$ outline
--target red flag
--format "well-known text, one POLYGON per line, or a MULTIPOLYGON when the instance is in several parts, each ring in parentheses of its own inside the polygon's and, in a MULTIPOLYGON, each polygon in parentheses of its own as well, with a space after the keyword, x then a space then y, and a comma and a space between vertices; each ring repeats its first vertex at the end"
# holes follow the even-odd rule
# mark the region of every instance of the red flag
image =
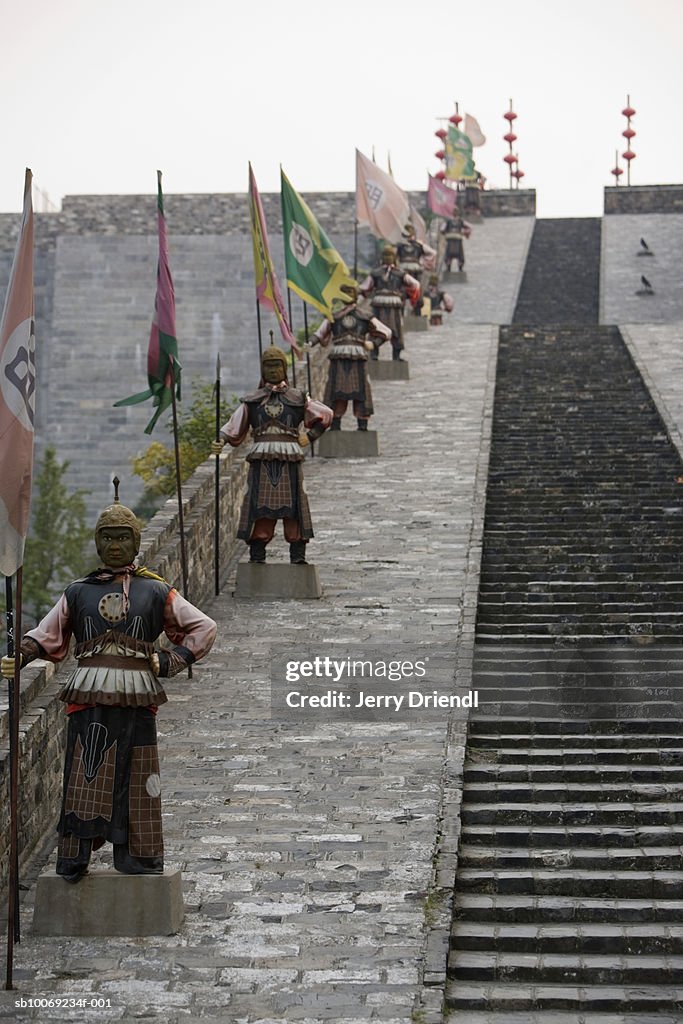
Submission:
POLYGON ((429 180, 427 198, 427 204, 430 210, 436 215, 448 218, 453 216, 457 201, 457 195, 454 190, 429 174, 429 180))
POLYGON ((272 263, 264 211, 251 165, 249 163, 249 195, 255 278, 257 302, 266 309, 275 313, 283 340, 290 346, 299 359, 303 353, 297 343, 289 324, 279 283, 272 263))
POLYGON ((22 566, 25 538, 28 533, 33 459, 35 392, 35 339, 33 273, 33 214, 31 193, 32 173, 26 168, 22 219, 0 326, 0 572, 10 577, 22 566))
POLYGON ((181 398, 181 366, 178 360, 178 350, 175 321, 175 292, 170 267, 166 222, 164 214, 161 171, 157 171, 158 190, 157 201, 158 225, 158 249, 157 286, 154 312, 148 348, 148 378, 149 388, 145 391, 114 403, 115 407, 137 404, 151 398, 156 409, 152 418, 145 429, 145 433, 151 434, 161 413, 171 406, 173 401, 172 390, 175 386, 177 399, 181 398))

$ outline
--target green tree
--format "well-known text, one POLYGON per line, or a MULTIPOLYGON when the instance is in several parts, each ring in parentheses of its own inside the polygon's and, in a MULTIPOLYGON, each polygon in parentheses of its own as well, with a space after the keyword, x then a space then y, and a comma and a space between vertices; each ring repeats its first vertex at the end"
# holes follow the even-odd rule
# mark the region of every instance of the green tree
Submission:
MULTIPOLYGON (((178 434, 181 471, 181 478, 184 482, 210 455, 210 443, 215 437, 215 398, 213 385, 195 380, 193 384, 193 399, 188 409, 179 413, 178 434)), ((175 455, 173 448, 155 440, 146 450, 132 460, 133 470, 145 483, 145 490, 134 511, 141 518, 150 518, 164 501, 176 492, 175 455)), ((220 410, 221 424, 225 423, 238 403, 238 399, 233 395, 230 401, 222 399, 220 410)), ((167 428, 172 434, 173 428, 172 419, 168 419, 167 428)))
POLYGON ((53 604, 64 587, 71 579, 85 572, 85 550, 92 534, 86 526, 86 508, 82 489, 69 493, 63 479, 70 463, 58 461, 54 447, 47 446, 40 470, 34 482, 32 525, 25 549, 23 581, 24 607, 29 615, 39 620, 53 604))

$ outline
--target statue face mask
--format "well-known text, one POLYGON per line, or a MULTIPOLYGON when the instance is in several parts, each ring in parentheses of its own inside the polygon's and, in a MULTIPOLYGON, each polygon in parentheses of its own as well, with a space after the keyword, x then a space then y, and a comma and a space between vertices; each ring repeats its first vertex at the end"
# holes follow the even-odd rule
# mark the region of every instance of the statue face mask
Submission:
POLYGON ((96 534, 96 548, 103 565, 114 569, 123 567, 133 562, 138 551, 132 527, 101 527, 96 534))
POLYGON ((282 362, 278 359, 263 359, 262 370, 264 382, 272 384, 278 384, 285 380, 285 370, 282 362))
POLYGON ((396 250, 392 247, 385 247, 382 252, 382 257, 381 257, 383 265, 393 265, 395 262, 396 254, 396 250))

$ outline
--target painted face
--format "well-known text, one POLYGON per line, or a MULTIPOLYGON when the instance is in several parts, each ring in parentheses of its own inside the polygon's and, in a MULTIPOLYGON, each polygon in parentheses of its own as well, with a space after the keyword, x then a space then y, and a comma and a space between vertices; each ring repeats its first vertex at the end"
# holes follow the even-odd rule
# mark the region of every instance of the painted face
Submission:
POLYGON ((98 554, 104 566, 112 568, 120 568, 132 563, 137 553, 132 529, 128 527, 103 527, 96 534, 96 545, 98 554))
POLYGON ((285 370, 282 363, 279 359, 264 359, 262 369, 263 378, 266 383, 277 384, 285 380, 285 370))

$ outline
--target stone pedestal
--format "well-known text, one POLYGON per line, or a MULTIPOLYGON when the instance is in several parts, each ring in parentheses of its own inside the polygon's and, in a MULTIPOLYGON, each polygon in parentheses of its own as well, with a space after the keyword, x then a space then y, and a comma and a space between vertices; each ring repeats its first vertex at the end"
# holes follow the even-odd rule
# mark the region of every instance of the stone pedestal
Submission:
POLYGON ((94 937, 172 935, 179 930, 184 917, 184 909, 180 871, 166 871, 160 875, 125 875, 113 870, 96 870, 84 876, 77 884, 68 883, 53 871, 40 876, 37 883, 32 932, 37 935, 94 937))
POLYGON ((269 563, 259 564, 248 562, 241 562, 238 566, 234 596, 238 598, 268 600, 313 600, 321 598, 322 592, 317 567, 309 564, 295 565, 288 563, 269 563))
POLYGON ((368 371, 372 381, 403 381, 409 379, 409 363, 405 360, 390 360, 380 359, 376 361, 368 360, 368 371))
POLYGON ((404 317, 403 328, 404 326, 404 332, 410 332, 412 333, 426 331, 428 330, 428 318, 421 315, 417 316, 410 313, 404 317))
POLYGON ((462 284, 467 282, 467 273, 464 271, 456 271, 454 272, 447 272, 443 274, 442 283, 447 284, 462 284))
POLYGON ((346 430, 342 429, 337 431, 327 430, 316 443, 315 454, 325 458, 356 458, 377 457, 379 453, 378 435, 376 431, 346 430))

